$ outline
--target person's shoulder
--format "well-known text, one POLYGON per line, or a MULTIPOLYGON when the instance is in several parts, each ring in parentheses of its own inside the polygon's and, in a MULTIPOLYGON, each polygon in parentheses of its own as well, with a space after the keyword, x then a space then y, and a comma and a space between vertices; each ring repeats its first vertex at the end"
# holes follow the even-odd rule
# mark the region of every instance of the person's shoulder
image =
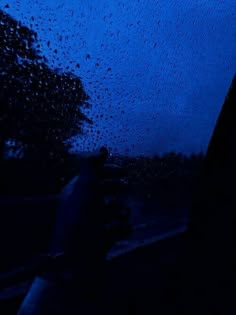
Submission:
POLYGON ((72 178, 69 182, 63 189, 61 193, 61 199, 64 200, 69 196, 71 195, 75 187, 77 181, 79 177, 80 176, 76 176, 72 178))

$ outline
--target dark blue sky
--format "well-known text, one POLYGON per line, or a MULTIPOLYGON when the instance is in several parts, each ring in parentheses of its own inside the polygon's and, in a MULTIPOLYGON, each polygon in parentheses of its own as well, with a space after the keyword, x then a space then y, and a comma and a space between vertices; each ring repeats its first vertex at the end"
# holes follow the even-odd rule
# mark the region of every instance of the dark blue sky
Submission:
POLYGON ((4 10, 38 32, 42 50, 52 66, 63 70, 67 67, 81 77, 85 87, 90 96, 93 108, 88 114, 97 122, 92 130, 88 130, 88 135, 78 140, 80 149, 92 148, 105 144, 112 148, 113 152, 133 154, 146 154, 150 155, 175 150, 188 154, 205 150, 227 91, 236 68, 236 2, 232 0, 218 1, 164 0, 160 1, 152 0, 118 0, 114 1, 110 0, 0 0, 0 9, 9 4, 10 8, 4 10))

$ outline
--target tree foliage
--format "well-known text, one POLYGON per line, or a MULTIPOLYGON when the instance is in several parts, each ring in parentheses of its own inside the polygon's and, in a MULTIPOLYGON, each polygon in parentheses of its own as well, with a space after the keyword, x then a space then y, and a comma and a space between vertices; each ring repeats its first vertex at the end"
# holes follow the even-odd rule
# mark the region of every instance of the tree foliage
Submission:
POLYGON ((68 146, 64 143, 71 137, 82 132, 84 122, 91 122, 80 109, 89 107, 88 96, 84 90, 82 83, 79 77, 67 72, 63 73, 59 73, 48 66, 46 58, 42 56, 36 32, 24 26, 6 13, 0 10, 0 124, 0 160, 3 155, 7 141, 12 140, 19 147, 23 150, 25 157, 41 160, 47 160, 51 158, 59 157, 68 150, 68 146))

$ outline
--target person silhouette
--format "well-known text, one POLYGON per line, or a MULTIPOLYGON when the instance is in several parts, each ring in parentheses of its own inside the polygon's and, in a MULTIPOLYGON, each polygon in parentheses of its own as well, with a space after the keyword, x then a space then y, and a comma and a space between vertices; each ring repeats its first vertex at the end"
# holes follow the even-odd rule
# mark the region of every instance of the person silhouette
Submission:
MULTIPOLYGON (((103 147, 98 152, 92 153, 86 153, 81 156, 79 175, 73 178, 63 190, 61 194, 61 198, 49 251, 49 257, 55 262, 50 269, 35 278, 30 289, 21 306, 18 315, 52 315, 71 314, 76 311, 97 314, 101 311, 103 298, 102 296, 107 252, 117 238, 111 227, 110 232, 107 223, 106 216, 109 211, 104 202, 104 197, 107 191, 112 191, 111 187, 114 185, 116 191, 122 191, 124 186, 121 176, 125 174, 121 167, 105 164, 108 157, 108 150, 103 147)), ((126 232, 126 237, 130 231, 130 226, 125 221, 120 223, 121 230, 126 232)), ((119 237, 119 239, 122 233, 118 232, 119 237)), ((117 221, 115 217, 113 221, 117 221)))

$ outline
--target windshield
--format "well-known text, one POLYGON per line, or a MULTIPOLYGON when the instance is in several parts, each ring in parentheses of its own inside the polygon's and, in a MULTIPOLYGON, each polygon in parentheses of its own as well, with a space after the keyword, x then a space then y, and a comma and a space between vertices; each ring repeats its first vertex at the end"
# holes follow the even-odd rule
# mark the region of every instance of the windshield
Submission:
MULTIPOLYGON (((188 225, 188 216, 193 194, 211 136, 236 67, 235 26, 235 11, 231 1, 222 1, 217 4, 208 1, 148 1, 142 0, 120 1, 28 0, 5 0, 0 2, 0 157, 1 176, 0 183, 1 204, 5 207, 5 222, 12 226, 12 231, 19 229, 17 222, 24 221, 26 234, 21 241, 28 240, 30 235, 37 240, 35 248, 37 253, 45 250, 53 219, 52 209, 56 208, 59 196, 64 186, 78 174, 79 156, 84 152, 92 152, 104 146, 109 150, 109 161, 126 169, 129 194, 125 201, 131 210, 131 223, 135 232, 130 240, 117 242, 110 253, 111 257, 145 243, 164 238, 168 235, 185 231, 188 225), (44 240, 38 235, 45 230, 44 240), (11 217, 18 218, 13 224, 11 217), (228 26, 232 19, 232 27, 228 26)), ((10 241, 15 245, 15 236, 10 241)), ((24 252, 30 254, 28 248, 24 252)))

